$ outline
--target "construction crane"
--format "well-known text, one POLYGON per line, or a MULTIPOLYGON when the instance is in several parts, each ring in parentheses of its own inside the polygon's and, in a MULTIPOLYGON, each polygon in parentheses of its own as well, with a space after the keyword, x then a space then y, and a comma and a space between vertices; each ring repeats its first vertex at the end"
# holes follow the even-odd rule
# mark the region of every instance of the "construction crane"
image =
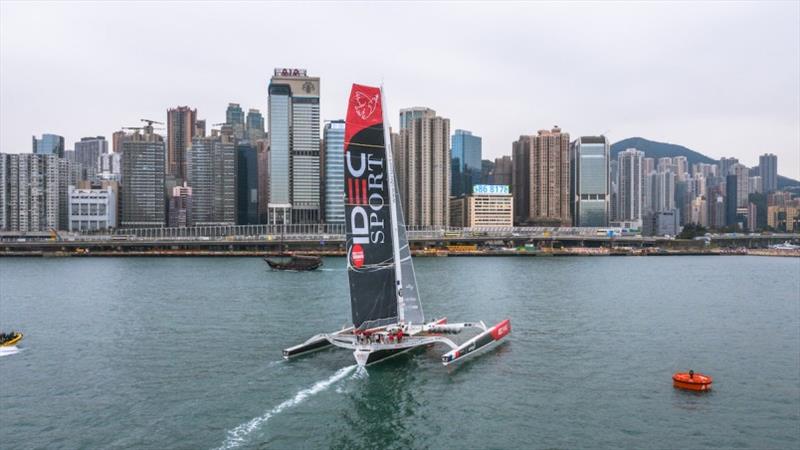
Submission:
POLYGON ((145 122, 146 122, 148 127, 152 128, 152 126, 155 122, 155 124, 164 125, 164 123, 162 122, 157 121, 149 119, 140 119, 140 121, 145 122))

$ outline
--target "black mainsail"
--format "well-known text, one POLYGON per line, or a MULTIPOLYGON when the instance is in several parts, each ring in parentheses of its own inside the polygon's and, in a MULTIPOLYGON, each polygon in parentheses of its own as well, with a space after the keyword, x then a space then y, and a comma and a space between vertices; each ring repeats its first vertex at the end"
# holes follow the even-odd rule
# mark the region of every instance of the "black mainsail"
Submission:
POLYGON ((351 300, 352 320, 355 327, 362 329, 382 326, 398 322, 398 315, 393 247, 392 219, 390 210, 391 196, 388 177, 388 168, 380 89, 354 84, 350 95, 345 130, 345 205, 346 243, 351 300))

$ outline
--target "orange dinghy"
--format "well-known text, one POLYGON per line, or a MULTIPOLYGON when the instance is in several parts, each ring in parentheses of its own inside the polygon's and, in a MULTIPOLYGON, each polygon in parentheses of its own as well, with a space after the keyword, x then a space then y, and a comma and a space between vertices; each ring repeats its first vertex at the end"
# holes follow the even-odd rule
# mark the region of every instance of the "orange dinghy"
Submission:
POLYGON ((673 375, 673 386, 677 388, 696 391, 705 391, 710 389, 713 381, 712 377, 704 374, 696 373, 692 369, 687 373, 678 372, 673 375))

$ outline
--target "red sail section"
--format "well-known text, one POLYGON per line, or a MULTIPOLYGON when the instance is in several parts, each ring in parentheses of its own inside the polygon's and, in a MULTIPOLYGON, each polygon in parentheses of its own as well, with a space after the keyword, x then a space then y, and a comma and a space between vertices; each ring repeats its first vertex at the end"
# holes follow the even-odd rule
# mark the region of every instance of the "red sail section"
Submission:
POLYGON ((347 152, 352 137, 365 129, 382 123, 382 107, 380 99, 380 89, 375 87, 353 84, 348 105, 344 143, 345 152, 347 152))

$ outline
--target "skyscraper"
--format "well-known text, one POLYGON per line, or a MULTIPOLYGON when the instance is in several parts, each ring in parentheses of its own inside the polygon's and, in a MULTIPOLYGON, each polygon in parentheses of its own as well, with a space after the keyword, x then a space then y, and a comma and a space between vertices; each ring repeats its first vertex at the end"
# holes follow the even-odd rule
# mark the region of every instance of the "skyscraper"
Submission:
POLYGON ((113 133, 112 136, 112 150, 114 153, 118 153, 122 151, 122 145, 121 147, 122 140, 125 135, 125 131, 120 130, 113 133))
POLYGON ((246 137, 252 142, 265 137, 265 131, 264 118, 258 109, 249 109, 246 118, 246 137))
POLYGON ((635 149, 628 149, 618 153, 618 221, 623 222, 637 222, 641 224, 642 216, 642 191, 643 165, 644 153, 635 149))
POLYGON ((165 223, 165 144, 162 136, 152 133, 152 129, 146 126, 143 134, 138 131, 131 134, 126 134, 122 139, 121 207, 122 211, 121 228, 128 228, 162 227, 165 223))
POLYGON ((344 143, 345 121, 337 120, 325 123, 323 140, 325 161, 324 169, 325 175, 325 213, 325 223, 343 224, 345 219, 344 210, 344 143))
POLYGON ((248 141, 241 141, 236 144, 236 164, 237 204, 236 213, 237 217, 236 222, 239 225, 252 225, 260 223, 258 212, 258 170, 257 149, 255 144, 248 141))
POLYGON ((505 155, 495 159, 493 170, 487 184, 504 185, 512 186, 513 163, 511 156, 505 155))
POLYGON ((531 158, 532 136, 521 135, 519 139, 512 144, 512 186, 514 219, 515 225, 523 225, 527 223, 529 218, 530 192, 530 185, 531 175, 530 170, 531 158))
POLYGON ((192 222, 195 226, 210 225, 232 225, 236 223, 237 192, 236 179, 236 150, 233 138, 230 134, 217 134, 206 138, 196 137, 192 140, 192 145, 187 155, 187 172, 189 185, 192 189, 192 222))
POLYGON ((267 139, 260 139, 255 141, 257 157, 258 178, 258 207, 259 223, 267 223, 268 216, 269 188, 269 148, 267 139))
POLYGON ((47 231, 51 229, 60 229, 67 212, 62 209, 61 180, 67 175, 63 173, 62 160, 55 153, 47 154, 6 154, 0 153, 0 229, 12 231, 47 231))
POLYGON ((42 139, 37 139, 34 135, 32 138, 32 153, 40 155, 55 155, 60 158, 64 158, 64 139, 62 136, 51 134, 42 134, 42 139))
POLYGON ((655 159, 653 158, 652 158, 647 157, 643 158, 643 175, 646 176, 655 171, 656 171, 655 159))
POLYGON ((572 171, 571 194, 573 205, 573 222, 574 226, 591 227, 603 227, 608 225, 609 217, 609 145, 605 136, 583 136, 573 142, 571 156, 572 171))
POLYGON ((270 159, 269 194, 269 219, 271 223, 317 223, 319 218, 320 202, 320 112, 319 107, 320 81, 319 77, 308 77, 305 69, 275 69, 269 85, 268 111, 270 159))
POLYGON ((677 156, 672 158, 672 164, 676 177, 676 182, 685 182, 689 174, 689 170, 688 161, 685 156, 677 156))
POLYGON ((197 109, 191 109, 187 106, 181 106, 167 110, 167 133, 168 137, 167 148, 167 162, 166 173, 182 180, 187 178, 186 171, 186 153, 192 143, 192 138, 196 135, 197 115, 197 109))
POLYGON ((747 208, 749 201, 749 170, 746 166, 737 163, 730 168, 731 174, 736 175, 736 191, 737 197, 736 208, 747 208))
POLYGON ((233 134, 236 139, 244 139, 245 135, 245 116, 243 110, 238 103, 229 103, 226 112, 226 124, 230 125, 233 131, 233 134))
POLYGON ((726 176, 725 214, 725 224, 730 227, 737 227, 737 206, 738 202, 737 195, 737 175, 732 173, 726 176))
POLYGON ((723 178, 730 174, 731 169, 734 165, 739 163, 739 160, 736 158, 731 158, 722 157, 720 160, 720 171, 719 176, 723 177, 723 178))
POLYGON ((759 156, 759 170, 763 185, 763 191, 767 193, 772 192, 777 190, 777 182, 778 178, 777 169, 777 156, 770 153, 759 156))
MULTIPOLYGON (((528 166, 518 170, 527 170, 529 179, 527 194, 522 194, 529 197, 529 201, 527 205, 518 202, 519 207, 523 208, 518 215, 523 221, 534 225, 547 226, 570 226, 572 221, 570 210, 570 178, 569 133, 562 133, 560 128, 556 126, 551 130, 540 130, 536 136, 521 137, 515 146, 515 153, 528 161, 528 166)), ((515 189, 526 190, 524 185, 518 186, 515 179, 515 189)), ((519 194, 515 190, 514 197, 519 194)))
POLYGON ((395 152, 396 168, 401 199, 404 204, 404 209, 407 224, 411 226, 426 226, 445 227, 449 226, 449 211, 451 172, 450 133, 450 120, 436 115, 433 109, 421 107, 414 107, 400 110, 400 143, 395 152))
POLYGON ((108 143, 102 135, 95 137, 83 137, 80 141, 75 143, 75 159, 77 163, 81 164, 84 172, 84 179, 98 181, 98 175, 101 171, 99 165, 101 156, 108 154, 108 143))
POLYGON ((482 149, 482 141, 481 137, 473 135, 471 131, 456 129, 452 137, 451 158, 451 196, 461 196, 471 194, 473 185, 480 184, 482 149))

